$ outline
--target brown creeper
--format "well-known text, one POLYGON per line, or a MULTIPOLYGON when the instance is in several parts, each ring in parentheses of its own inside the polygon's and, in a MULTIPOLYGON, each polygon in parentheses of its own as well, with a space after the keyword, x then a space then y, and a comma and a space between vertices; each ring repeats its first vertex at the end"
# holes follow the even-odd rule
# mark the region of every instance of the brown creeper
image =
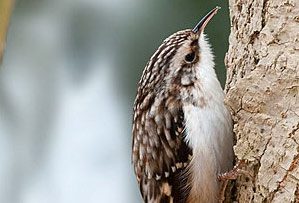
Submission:
POLYGON ((213 203, 218 201, 218 194, 221 186, 217 179, 218 175, 233 168, 233 137, 231 116, 224 104, 224 94, 214 70, 213 54, 203 31, 206 25, 217 12, 218 6, 211 11, 197 24, 193 30, 189 29, 177 32, 166 39, 150 59, 145 68, 141 79, 138 85, 138 89, 134 107, 132 159, 136 176, 144 202, 155 203, 179 202, 198 203, 213 203))

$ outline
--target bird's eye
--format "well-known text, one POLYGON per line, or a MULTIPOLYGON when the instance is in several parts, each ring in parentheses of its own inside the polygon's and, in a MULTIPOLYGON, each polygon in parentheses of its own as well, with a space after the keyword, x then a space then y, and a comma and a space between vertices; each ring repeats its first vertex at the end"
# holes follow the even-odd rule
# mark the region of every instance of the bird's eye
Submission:
POLYGON ((195 57, 195 52, 192 52, 190 53, 185 56, 185 61, 188 63, 192 63, 194 61, 195 57))

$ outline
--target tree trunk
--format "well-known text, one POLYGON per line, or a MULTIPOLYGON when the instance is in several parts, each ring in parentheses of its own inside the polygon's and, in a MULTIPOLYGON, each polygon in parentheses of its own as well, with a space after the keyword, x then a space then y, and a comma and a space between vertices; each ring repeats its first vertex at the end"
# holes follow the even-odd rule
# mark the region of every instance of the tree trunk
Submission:
POLYGON ((299 100, 298 96, 299 82, 299 0, 230 0, 231 33, 229 40, 230 45, 226 58, 226 62, 228 73, 226 85, 226 102, 230 108, 233 116, 236 139, 235 152, 237 160, 245 160, 246 162, 242 169, 250 173, 252 177, 242 173, 236 181, 234 194, 232 199, 238 202, 275 202, 280 203, 299 202, 299 100))

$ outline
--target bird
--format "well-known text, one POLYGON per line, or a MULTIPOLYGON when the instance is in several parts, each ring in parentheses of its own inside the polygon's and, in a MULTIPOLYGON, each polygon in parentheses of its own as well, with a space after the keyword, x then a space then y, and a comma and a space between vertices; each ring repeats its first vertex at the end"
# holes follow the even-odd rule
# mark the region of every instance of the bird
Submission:
POLYGON ((218 202, 221 184, 217 177, 233 168, 234 155, 233 150, 233 140, 232 119, 228 108, 224 102, 224 92, 214 70, 214 56, 204 29, 220 8, 217 6, 201 19, 194 28, 178 31, 165 39, 147 63, 138 84, 137 93, 133 109, 132 142, 132 163, 142 198, 145 203, 213 203, 218 202))

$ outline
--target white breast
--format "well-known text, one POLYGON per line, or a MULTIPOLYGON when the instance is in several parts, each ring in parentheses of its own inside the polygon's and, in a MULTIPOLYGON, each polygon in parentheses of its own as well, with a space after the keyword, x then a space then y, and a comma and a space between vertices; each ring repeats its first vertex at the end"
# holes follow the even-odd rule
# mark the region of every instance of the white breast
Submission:
POLYGON ((219 183, 216 176, 231 169, 233 165, 233 137, 231 116, 224 104, 224 94, 213 68, 213 57, 206 41, 201 37, 200 44, 202 56, 200 64, 197 68, 197 78, 200 78, 192 92, 194 100, 199 101, 199 106, 194 106, 193 104, 189 104, 183 107, 185 118, 186 141, 193 150, 193 158, 190 165, 190 174, 192 178, 191 189, 190 195, 192 199, 196 199, 196 202, 217 202, 217 199, 219 191, 219 183))

